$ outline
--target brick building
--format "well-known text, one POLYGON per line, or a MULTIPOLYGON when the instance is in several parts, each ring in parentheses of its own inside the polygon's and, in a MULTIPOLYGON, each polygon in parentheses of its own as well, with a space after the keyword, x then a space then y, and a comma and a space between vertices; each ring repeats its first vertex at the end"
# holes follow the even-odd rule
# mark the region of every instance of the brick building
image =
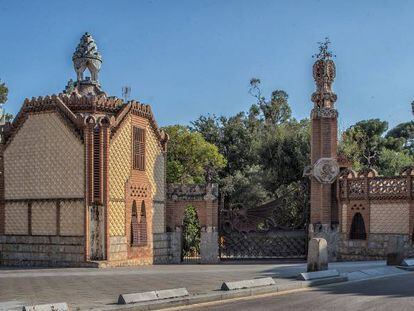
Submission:
POLYGON ((167 253, 156 249, 156 244, 165 247, 166 215, 165 170, 167 135, 159 129, 149 106, 135 101, 125 102, 118 98, 109 96, 101 89, 98 79, 102 58, 92 37, 86 33, 82 38, 72 58, 77 76, 77 82, 70 81, 64 92, 56 95, 26 99, 14 121, 4 127, 4 135, 1 147, 1 165, 3 173, 0 177, 0 260, 2 264, 58 265, 127 264, 146 264, 154 262, 167 253), (86 69, 90 72, 91 77, 83 77, 86 69))

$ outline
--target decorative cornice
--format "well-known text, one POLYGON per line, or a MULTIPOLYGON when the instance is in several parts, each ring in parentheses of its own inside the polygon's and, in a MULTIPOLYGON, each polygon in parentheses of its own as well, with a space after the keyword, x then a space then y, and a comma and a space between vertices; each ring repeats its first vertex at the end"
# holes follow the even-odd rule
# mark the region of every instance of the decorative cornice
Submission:
POLYGON ((321 118, 338 118, 338 112, 337 110, 333 108, 324 107, 320 107, 316 106, 318 107, 313 108, 311 112, 311 117, 312 119, 321 118))

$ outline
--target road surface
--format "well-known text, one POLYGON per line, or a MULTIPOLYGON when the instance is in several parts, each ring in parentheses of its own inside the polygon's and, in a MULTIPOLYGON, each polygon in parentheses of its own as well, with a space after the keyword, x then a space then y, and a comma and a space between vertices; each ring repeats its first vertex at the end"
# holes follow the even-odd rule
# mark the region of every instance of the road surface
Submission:
POLYGON ((291 310, 298 311, 311 311, 316 310, 320 311, 324 310, 347 311, 369 310, 376 311, 397 311, 414 310, 414 273, 404 275, 386 278, 370 280, 325 287, 283 295, 254 298, 247 300, 239 300, 222 303, 218 305, 209 305, 190 308, 194 311, 229 311, 231 310, 244 311, 252 310, 257 311, 280 310, 287 311, 291 310))

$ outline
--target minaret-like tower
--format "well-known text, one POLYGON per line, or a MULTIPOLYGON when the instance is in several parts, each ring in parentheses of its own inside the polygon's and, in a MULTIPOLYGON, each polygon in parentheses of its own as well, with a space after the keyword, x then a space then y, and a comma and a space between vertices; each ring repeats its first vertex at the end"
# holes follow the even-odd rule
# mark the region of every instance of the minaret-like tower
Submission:
POLYGON ((79 43, 72 57, 74 68, 77 76, 77 80, 74 84, 72 80, 70 80, 66 88, 65 92, 70 93, 75 90, 76 90, 79 95, 100 95, 105 93, 101 89, 98 76, 102 63, 102 57, 92 36, 86 32, 81 38, 79 43), (85 70, 89 70, 90 76, 84 76, 85 70))
POLYGON ((311 112, 311 174, 311 205, 310 218, 311 228, 314 232, 329 231, 331 227, 332 215, 332 205, 334 194, 333 184, 339 172, 339 168, 337 162, 337 123, 338 113, 334 106, 338 96, 332 90, 332 86, 335 76, 335 65, 332 59, 332 54, 328 49, 329 41, 327 38, 324 43, 320 43, 319 52, 316 56, 316 60, 313 66, 313 76, 316 83, 316 90, 312 95, 312 100, 314 107, 311 112))

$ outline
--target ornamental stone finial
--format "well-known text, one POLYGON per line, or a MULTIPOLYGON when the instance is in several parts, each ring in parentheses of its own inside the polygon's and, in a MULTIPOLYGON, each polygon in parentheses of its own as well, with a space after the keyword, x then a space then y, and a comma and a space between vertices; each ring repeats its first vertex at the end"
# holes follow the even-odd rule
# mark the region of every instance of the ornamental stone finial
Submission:
POLYGON ((335 64, 331 57, 335 56, 329 49, 330 40, 326 37, 324 42, 318 42, 319 46, 319 52, 313 56, 316 60, 313 66, 313 77, 316 83, 316 91, 312 95, 312 100, 316 107, 323 108, 333 108, 335 102, 337 98, 336 94, 332 90, 332 84, 335 78, 336 73, 336 69, 335 64))
POLYGON ((77 81, 80 83, 85 82, 99 85, 98 78, 98 73, 101 67, 102 62, 102 58, 100 54, 97 49, 97 46, 93 38, 90 34, 86 32, 81 38, 80 42, 77 47, 74 53, 72 58, 75 70, 77 74, 77 81), (86 69, 90 70, 91 75, 90 80, 88 77, 84 79, 83 74, 86 69))

